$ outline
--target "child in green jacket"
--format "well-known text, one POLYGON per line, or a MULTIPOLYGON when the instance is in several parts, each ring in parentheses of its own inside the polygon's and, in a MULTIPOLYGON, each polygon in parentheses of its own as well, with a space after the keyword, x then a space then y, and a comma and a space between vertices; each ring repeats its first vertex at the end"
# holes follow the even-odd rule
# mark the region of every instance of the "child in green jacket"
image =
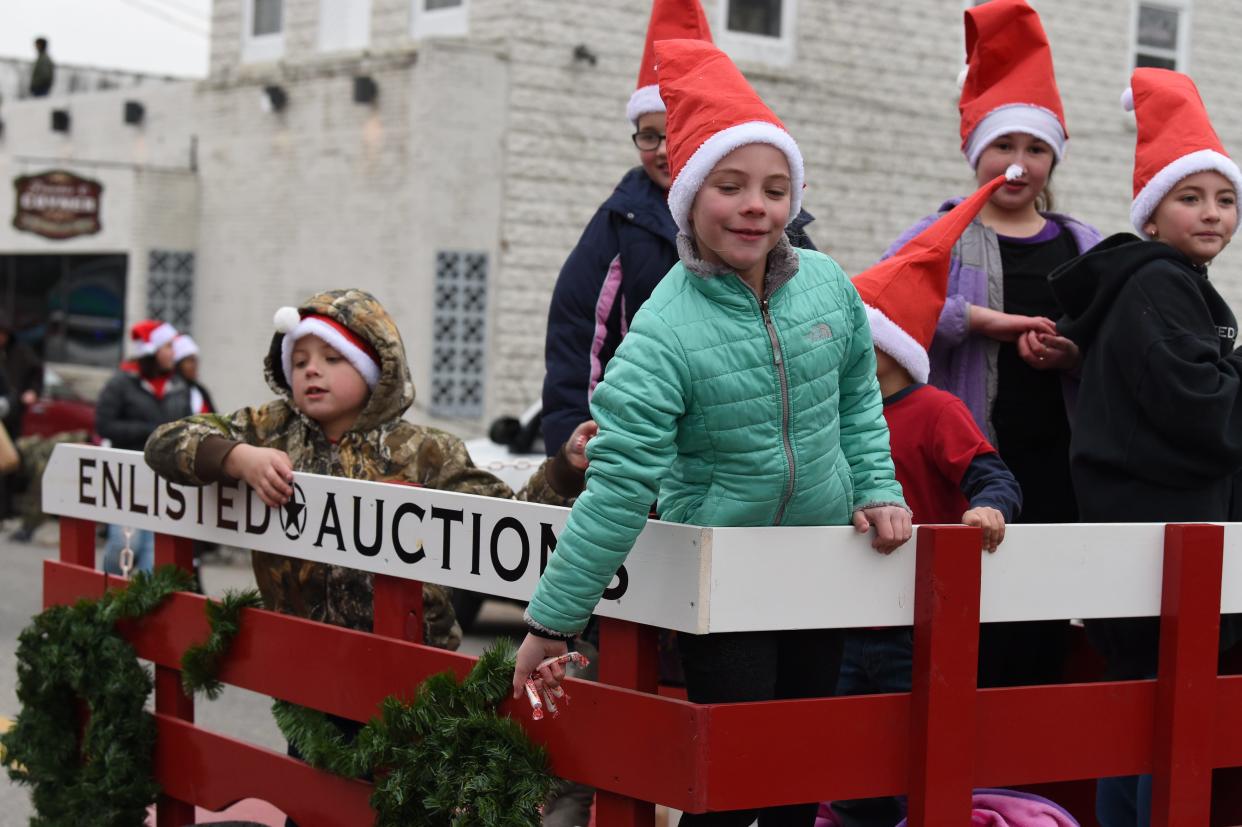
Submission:
MULTIPOLYGON (((667 106, 669 154, 674 174, 668 200, 677 227, 680 259, 640 310, 591 401, 599 433, 589 444, 587 482, 526 611, 529 634, 518 652, 514 694, 544 659, 567 652, 567 641, 583 629, 603 591, 631 549, 655 501, 664 520, 710 526, 855 525, 861 533, 876 527, 875 549, 888 553, 911 537, 910 517, 894 475, 865 306, 839 266, 824 254, 791 248, 783 233, 786 224, 800 209, 805 168, 796 143, 721 50, 701 40, 672 40, 655 44, 661 95, 667 106)), ((689 700, 710 703, 831 695, 839 666, 840 634, 835 629, 679 636, 689 700)), ((684 816, 681 824, 750 824, 755 812, 684 816)), ((816 804, 788 806, 788 823, 813 825, 816 804)), ((564 671, 555 665, 538 670, 546 687, 558 684, 564 671)))

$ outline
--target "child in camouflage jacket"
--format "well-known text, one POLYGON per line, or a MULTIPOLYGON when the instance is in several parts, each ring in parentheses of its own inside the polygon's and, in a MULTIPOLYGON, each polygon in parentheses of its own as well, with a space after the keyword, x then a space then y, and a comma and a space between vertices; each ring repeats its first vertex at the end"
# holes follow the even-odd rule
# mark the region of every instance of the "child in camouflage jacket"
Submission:
MULTIPOLYGON (((474 467, 461 440, 447 433, 409 423, 401 418, 415 397, 402 339, 390 315, 372 295, 359 290, 336 290, 314 295, 297 308, 282 308, 264 369, 269 385, 280 398, 258 407, 247 407, 228 415, 202 414, 166 424, 153 433, 145 447, 146 462, 159 474, 179 484, 202 485, 231 477, 245 480, 268 505, 281 506, 291 493, 292 471, 379 481, 400 481, 437 489, 504 498, 513 497, 509 488, 489 473, 474 467)), ((362 571, 254 551, 251 561, 266 608, 367 632, 372 626, 372 575, 362 571)), ((446 588, 424 583, 425 639, 429 645, 456 650, 461 638, 446 588)))

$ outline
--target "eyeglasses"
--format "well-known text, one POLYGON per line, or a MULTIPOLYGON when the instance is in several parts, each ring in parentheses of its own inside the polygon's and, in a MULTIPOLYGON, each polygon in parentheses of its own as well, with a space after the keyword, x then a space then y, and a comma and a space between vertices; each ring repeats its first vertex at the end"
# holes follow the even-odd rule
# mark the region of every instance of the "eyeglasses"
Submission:
POLYGON ((666 135, 662 133, 643 131, 634 133, 631 137, 633 142, 638 149, 644 151, 652 151, 657 149, 666 139, 666 135))

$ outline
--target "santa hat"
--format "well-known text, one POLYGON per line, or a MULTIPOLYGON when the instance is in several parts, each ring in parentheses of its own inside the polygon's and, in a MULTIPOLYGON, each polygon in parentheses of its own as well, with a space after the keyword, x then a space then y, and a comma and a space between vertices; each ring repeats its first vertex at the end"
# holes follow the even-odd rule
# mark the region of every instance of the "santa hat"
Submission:
POLYGON ((712 42, 711 32, 699 0, 654 0, 635 92, 631 96, 626 109, 627 117, 636 130, 640 116, 648 113, 665 112, 666 108, 659 91, 654 46, 657 41, 676 39, 695 39, 712 42))
POLYGON ((169 324, 158 320, 144 319, 134 324, 131 328, 130 336, 132 353, 135 358, 140 358, 153 355, 163 346, 173 341, 178 335, 176 329, 169 324))
POLYGON ((1137 124, 1137 139, 1134 168, 1134 195, 1130 215, 1132 224, 1140 235, 1147 238, 1144 227, 1160 202, 1183 178, 1200 172, 1213 171, 1222 174, 1242 195, 1242 171, 1228 156, 1208 117, 1205 106, 1193 81, 1186 75, 1164 69, 1140 68, 1134 71, 1130 86, 1122 95, 1122 107, 1135 113, 1137 124))
POLYGON ((292 353, 296 341, 306 335, 313 335, 325 342, 344 357, 362 376, 369 388, 373 389, 380 379, 380 359, 374 347, 347 327, 329 316, 315 313, 300 313, 297 308, 285 306, 279 309, 274 316, 274 324, 278 332, 284 334, 281 344, 282 368, 287 382, 292 383, 292 353))
POLYGON ((1025 173, 1021 166, 1011 165, 1004 174, 988 182, 904 245, 898 252, 851 279, 866 307, 874 344, 901 364, 916 382, 926 382, 929 374, 928 352, 946 297, 951 252, 958 239, 986 202, 1006 181, 1016 179, 1025 173))
POLYGON ((782 123, 763 102, 729 58, 713 44, 699 40, 682 39, 656 42, 655 48, 661 96, 668 107, 667 127, 669 164, 673 181, 668 194, 669 207, 677 225, 683 232, 690 233, 689 215, 695 196, 709 173, 722 158, 741 146, 757 143, 770 144, 783 152, 788 161, 791 179, 790 222, 800 213, 805 176, 803 157, 796 143, 782 123))
POLYGON ((173 341, 173 352, 174 364, 181 362, 185 358, 198 355, 200 351, 195 341, 187 334, 179 334, 173 341))
POLYGON ((1051 147, 1058 161, 1062 159, 1068 138, 1062 105, 1055 78, 1050 46, 1037 13, 1023 0, 993 0, 965 10, 967 64, 960 99, 962 149, 972 167, 976 166, 980 155, 992 141, 1005 134, 1022 133, 1041 139, 1051 147))

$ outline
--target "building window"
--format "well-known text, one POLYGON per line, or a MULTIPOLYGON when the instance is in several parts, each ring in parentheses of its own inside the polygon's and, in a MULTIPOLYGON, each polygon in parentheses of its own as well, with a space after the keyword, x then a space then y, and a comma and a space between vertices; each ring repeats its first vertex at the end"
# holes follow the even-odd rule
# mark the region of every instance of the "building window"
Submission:
POLYGON ((481 252, 442 251, 437 253, 434 298, 431 382, 432 386, 430 409, 433 416, 459 418, 480 418, 483 412, 486 340, 488 256, 481 252))
POLYGON ((1135 6, 1132 68, 1151 67, 1186 72, 1188 65, 1189 39, 1189 0, 1162 0, 1155 2, 1139 1, 1135 6))
POLYGON ((242 60, 248 62, 275 61, 284 55, 284 0, 243 0, 243 27, 242 60))
POLYGON ((195 257, 193 252, 151 249, 148 255, 147 288, 147 317, 169 322, 178 330, 185 333, 192 333, 193 309, 193 288, 195 257))
POLYGON ((370 37, 371 0, 320 0, 320 11, 318 44, 321 51, 356 50, 364 49, 369 45, 370 37))
POLYGON ((468 0, 411 0, 411 36, 416 39, 427 37, 460 37, 466 35, 468 30, 468 0))
POLYGON ((721 0, 718 6, 718 19, 713 28, 719 33, 718 44, 735 60, 757 62, 786 66, 793 62, 796 25, 796 0, 721 0))
POLYGON ((124 356, 124 316, 128 262, 126 255, 46 255, 0 256, 0 308, 6 309, 17 339, 29 345, 47 361, 114 369, 124 356))

